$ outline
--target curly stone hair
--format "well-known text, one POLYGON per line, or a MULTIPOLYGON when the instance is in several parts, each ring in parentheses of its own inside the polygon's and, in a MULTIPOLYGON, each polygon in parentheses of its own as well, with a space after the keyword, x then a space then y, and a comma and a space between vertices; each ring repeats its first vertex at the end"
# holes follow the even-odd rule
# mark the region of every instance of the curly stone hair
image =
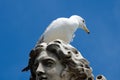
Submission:
POLYGON ((93 74, 92 73, 92 69, 89 65, 89 62, 84 58, 82 56, 79 51, 72 46, 60 40, 55 40, 55 41, 48 43, 50 44, 44 43, 38 44, 35 48, 31 50, 30 55, 28 66, 21 71, 26 71, 30 70, 31 74, 30 80, 36 80, 36 74, 37 64, 36 66, 35 61, 36 59, 43 50, 55 54, 61 63, 61 64, 65 66, 65 69, 62 71, 61 76, 62 77, 66 77, 68 75, 70 76, 70 80, 94 80, 93 74))

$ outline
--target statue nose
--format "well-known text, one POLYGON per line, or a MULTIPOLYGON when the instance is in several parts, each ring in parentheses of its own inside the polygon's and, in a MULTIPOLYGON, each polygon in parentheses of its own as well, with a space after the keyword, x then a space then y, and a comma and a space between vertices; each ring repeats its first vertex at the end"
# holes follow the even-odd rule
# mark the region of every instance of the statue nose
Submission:
POLYGON ((44 69, 41 63, 40 62, 36 70, 36 74, 40 75, 41 73, 45 73, 44 69))
POLYGON ((47 77, 45 73, 44 68, 40 62, 36 70, 36 80, 47 80, 47 77))

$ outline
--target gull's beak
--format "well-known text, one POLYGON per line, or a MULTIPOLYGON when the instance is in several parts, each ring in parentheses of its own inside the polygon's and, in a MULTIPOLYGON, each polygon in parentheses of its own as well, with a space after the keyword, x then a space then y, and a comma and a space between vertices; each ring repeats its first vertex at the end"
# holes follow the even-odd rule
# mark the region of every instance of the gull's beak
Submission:
POLYGON ((90 32, 86 26, 87 25, 83 25, 83 30, 85 30, 85 32, 88 32, 86 33, 90 34, 90 32))

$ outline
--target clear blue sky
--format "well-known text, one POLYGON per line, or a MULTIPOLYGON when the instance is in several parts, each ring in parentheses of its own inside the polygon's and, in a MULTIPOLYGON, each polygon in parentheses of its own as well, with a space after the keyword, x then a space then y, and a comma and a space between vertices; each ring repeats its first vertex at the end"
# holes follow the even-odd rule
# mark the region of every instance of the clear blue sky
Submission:
POLYGON ((119 80, 120 72, 120 19, 120 0, 0 0, 0 52, 1 56, 0 61, 0 80, 29 80, 29 72, 23 73, 22 74, 21 69, 25 67, 27 65, 29 52, 33 48, 40 36, 44 31, 51 21, 59 17, 68 17, 74 14, 80 15, 81 16, 86 20, 86 24, 89 29, 91 32, 90 36, 83 31, 79 29, 76 33, 76 36, 71 44, 77 48, 83 55, 85 58, 89 60, 90 64, 93 69, 93 73, 96 77, 97 74, 102 74, 106 76, 108 80, 119 80))

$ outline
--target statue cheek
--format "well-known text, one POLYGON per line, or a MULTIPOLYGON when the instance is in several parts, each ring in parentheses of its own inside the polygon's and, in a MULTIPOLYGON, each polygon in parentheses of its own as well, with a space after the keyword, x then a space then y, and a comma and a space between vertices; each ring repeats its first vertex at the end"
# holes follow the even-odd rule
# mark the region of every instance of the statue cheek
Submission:
POLYGON ((61 80, 60 72, 61 74, 61 72, 55 68, 53 68, 51 69, 46 71, 46 76, 47 74, 48 79, 53 80, 57 80, 55 79, 60 80, 61 80))

